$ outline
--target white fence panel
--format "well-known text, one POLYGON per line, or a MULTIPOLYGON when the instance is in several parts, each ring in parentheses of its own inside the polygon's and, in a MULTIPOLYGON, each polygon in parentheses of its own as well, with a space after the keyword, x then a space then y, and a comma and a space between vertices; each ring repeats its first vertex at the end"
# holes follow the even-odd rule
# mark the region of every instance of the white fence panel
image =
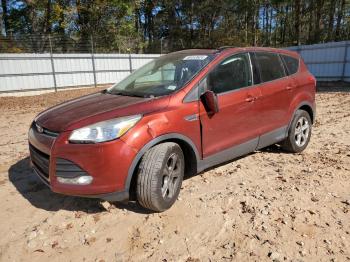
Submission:
MULTIPOLYGON (((109 84, 118 82, 127 76, 132 71, 160 56, 159 54, 93 54, 53 54, 51 59, 50 54, 0 54, 0 92, 30 90, 54 88, 56 83, 56 88, 91 85, 97 84, 109 84)), ((350 41, 345 41, 311 45, 295 46, 286 48, 299 52, 309 69, 319 81, 350 81, 350 41)))
POLYGON ((133 70, 134 68, 138 68, 149 62, 153 60, 154 59, 150 58, 149 59, 150 55, 142 54, 144 55, 138 54, 137 55, 133 55, 130 57, 133 57, 131 58, 136 57, 130 61, 132 61, 132 66, 133 70))
POLYGON ((109 84, 118 82, 127 76, 130 72, 161 55, 158 54, 149 54, 145 55, 137 54, 94 54, 94 57, 90 54, 53 54, 51 59, 50 54, 0 54, 0 92, 35 90, 41 89, 54 88, 56 83, 56 88, 94 85, 95 81, 94 74, 96 77, 96 84, 109 84))
POLYGON ((43 89, 50 88, 54 85, 53 83, 53 79, 51 75, 32 75, 28 76, 19 76, 1 77, 0 80, 0 92, 7 92, 17 90, 24 90, 43 89))
POLYGON ((92 60, 91 56, 87 55, 79 55, 71 56, 67 55, 63 57, 63 56, 54 55, 54 64, 56 73, 64 72, 81 71, 91 71, 93 70, 92 65, 92 60))
POLYGON ((56 75, 57 87, 62 87, 79 86, 94 85, 94 81, 93 74, 91 73, 76 73, 74 74, 68 74, 70 75, 64 74, 60 74, 56 75))
POLYGON ((350 81, 350 41, 344 41, 340 42, 333 42, 321 44, 295 46, 286 48, 290 50, 297 51, 301 56, 308 67, 311 73, 313 73, 319 81, 350 81))
POLYGON ((97 78, 97 84, 115 83, 119 82, 131 73, 127 72, 97 72, 96 76, 97 78))

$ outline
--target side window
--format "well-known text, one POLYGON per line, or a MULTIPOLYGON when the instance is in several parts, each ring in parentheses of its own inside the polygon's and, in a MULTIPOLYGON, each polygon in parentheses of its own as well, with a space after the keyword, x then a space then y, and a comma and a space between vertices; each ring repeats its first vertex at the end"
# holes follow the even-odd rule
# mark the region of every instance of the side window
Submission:
POLYGON ((256 59, 259 66, 260 71, 261 81, 264 82, 271 81, 285 76, 285 74, 282 62, 278 54, 274 53, 256 52, 256 59))
POLYGON ((282 58, 287 68, 288 72, 289 75, 293 74, 297 72, 299 68, 299 59, 297 59, 293 57, 286 55, 281 55, 282 58))
POLYGON ((248 59, 248 53, 231 56, 223 61, 207 76, 207 80, 208 88, 217 94, 233 90, 252 85, 249 57, 248 59))

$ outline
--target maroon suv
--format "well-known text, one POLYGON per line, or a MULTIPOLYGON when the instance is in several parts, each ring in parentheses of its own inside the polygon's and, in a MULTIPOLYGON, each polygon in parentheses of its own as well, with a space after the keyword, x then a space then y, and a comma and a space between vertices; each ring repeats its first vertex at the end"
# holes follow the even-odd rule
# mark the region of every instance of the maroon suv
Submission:
POLYGON ((290 152, 302 152, 308 144, 315 115, 315 79, 310 73, 297 53, 289 51, 269 48, 224 48, 212 50, 186 50, 164 55, 140 68, 120 82, 105 90, 75 99, 56 106, 41 113, 35 118, 29 131, 29 146, 32 164, 39 177, 55 192, 71 195, 101 198, 110 201, 122 201, 135 197, 143 207, 162 212, 172 206, 178 196, 184 175, 193 174, 248 153, 277 143, 290 152))

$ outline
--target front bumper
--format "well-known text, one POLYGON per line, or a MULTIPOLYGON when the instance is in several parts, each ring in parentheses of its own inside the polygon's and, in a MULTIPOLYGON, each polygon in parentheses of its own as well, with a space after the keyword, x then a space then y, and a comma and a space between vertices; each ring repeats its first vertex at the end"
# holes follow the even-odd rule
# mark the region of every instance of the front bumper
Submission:
POLYGON ((69 132, 64 132, 55 138, 43 133, 39 133, 33 126, 29 131, 28 135, 32 166, 37 174, 45 184, 49 186, 53 192, 69 195, 98 198, 101 198, 110 201, 122 201, 127 199, 129 195, 126 183, 129 168, 136 154, 136 152, 121 140, 117 140, 98 144, 72 144, 68 142, 69 132), (90 185, 77 185, 60 183, 57 179, 58 176, 76 176, 83 174, 94 177, 90 185), (62 163, 67 165, 62 169, 62 163))

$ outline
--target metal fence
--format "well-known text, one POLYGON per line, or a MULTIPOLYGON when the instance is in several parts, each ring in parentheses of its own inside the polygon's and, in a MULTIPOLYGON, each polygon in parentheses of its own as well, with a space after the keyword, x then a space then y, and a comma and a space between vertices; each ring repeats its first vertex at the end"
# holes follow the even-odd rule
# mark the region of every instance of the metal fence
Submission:
POLYGON ((295 51, 299 53, 302 57, 307 66, 311 73, 316 77, 318 81, 350 81, 350 41, 344 41, 340 42, 333 42, 321 44, 309 45, 295 46, 287 48, 287 49, 295 51))
MULTIPOLYGON (((92 53, 80 54, 59 54, 48 53, 44 54, 0 54, 0 93, 7 92, 49 89, 58 89, 67 87, 90 86, 115 83, 126 77, 129 73, 155 58, 160 56, 160 54, 96 54, 92 53)), ((288 49, 299 52, 303 58, 309 69, 316 77, 318 81, 350 81, 350 41, 321 44, 289 47, 288 49)))
POLYGON ((69 87, 90 86, 95 86, 101 84, 108 84, 115 83, 126 77, 129 73, 155 58, 161 56, 158 54, 51 54, 0 54, 0 92, 28 91, 30 90, 57 89, 69 87))

